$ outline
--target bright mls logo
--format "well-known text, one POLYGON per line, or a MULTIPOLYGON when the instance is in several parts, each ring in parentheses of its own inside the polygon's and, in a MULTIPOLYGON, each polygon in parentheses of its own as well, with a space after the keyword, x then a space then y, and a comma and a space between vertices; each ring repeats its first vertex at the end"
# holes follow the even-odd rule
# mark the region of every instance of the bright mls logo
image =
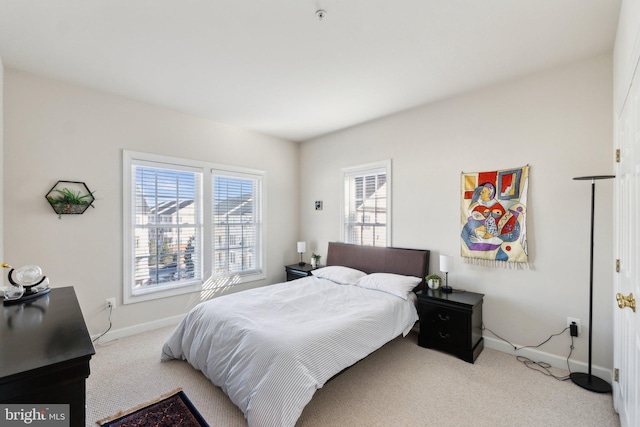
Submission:
POLYGON ((43 405, 10 404, 5 405, 0 405, 0 426, 26 426, 24 425, 43 427, 68 427, 70 424, 70 413, 68 404, 43 405))

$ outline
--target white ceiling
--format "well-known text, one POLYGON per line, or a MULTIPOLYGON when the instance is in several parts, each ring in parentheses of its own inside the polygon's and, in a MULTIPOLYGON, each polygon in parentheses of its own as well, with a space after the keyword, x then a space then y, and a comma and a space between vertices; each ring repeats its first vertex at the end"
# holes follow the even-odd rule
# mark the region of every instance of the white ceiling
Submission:
POLYGON ((482 86, 612 51, 621 0, 121 0, 0 0, 0 54, 5 66, 109 92, 295 141, 301 141, 482 86), (314 12, 324 8, 328 14, 321 22, 314 12))

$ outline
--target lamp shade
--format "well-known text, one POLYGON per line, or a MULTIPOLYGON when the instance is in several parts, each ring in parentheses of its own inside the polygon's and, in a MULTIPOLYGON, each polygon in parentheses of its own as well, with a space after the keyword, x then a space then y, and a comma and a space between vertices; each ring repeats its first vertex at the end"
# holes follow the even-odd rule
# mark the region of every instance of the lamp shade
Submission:
POLYGON ((440 255, 440 271, 445 272, 447 272, 451 271, 452 265, 453 257, 448 255, 440 255))
POLYGON ((306 242, 302 241, 298 242, 297 243, 297 251, 298 253, 302 253, 306 252, 306 242))

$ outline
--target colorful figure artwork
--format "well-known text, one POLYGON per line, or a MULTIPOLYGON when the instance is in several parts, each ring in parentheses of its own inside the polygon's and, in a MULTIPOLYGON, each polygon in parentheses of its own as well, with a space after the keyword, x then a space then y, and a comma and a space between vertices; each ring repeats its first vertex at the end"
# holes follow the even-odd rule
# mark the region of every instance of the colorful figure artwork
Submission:
POLYGON ((525 166, 520 168, 476 173, 462 173, 461 180, 462 191, 461 204, 461 255, 464 261, 473 264, 511 268, 529 268, 526 234, 526 212, 529 166, 525 166))

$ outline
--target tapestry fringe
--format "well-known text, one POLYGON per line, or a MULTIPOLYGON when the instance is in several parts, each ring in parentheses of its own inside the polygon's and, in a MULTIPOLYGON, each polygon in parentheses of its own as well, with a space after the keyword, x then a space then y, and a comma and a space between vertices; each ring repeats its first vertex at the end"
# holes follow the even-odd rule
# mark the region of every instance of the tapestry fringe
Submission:
POLYGON ((462 261, 465 263, 474 265, 490 267, 520 270, 528 270, 532 269, 532 265, 527 262, 511 262, 503 261, 491 260, 476 258, 466 257, 462 257, 462 261))

